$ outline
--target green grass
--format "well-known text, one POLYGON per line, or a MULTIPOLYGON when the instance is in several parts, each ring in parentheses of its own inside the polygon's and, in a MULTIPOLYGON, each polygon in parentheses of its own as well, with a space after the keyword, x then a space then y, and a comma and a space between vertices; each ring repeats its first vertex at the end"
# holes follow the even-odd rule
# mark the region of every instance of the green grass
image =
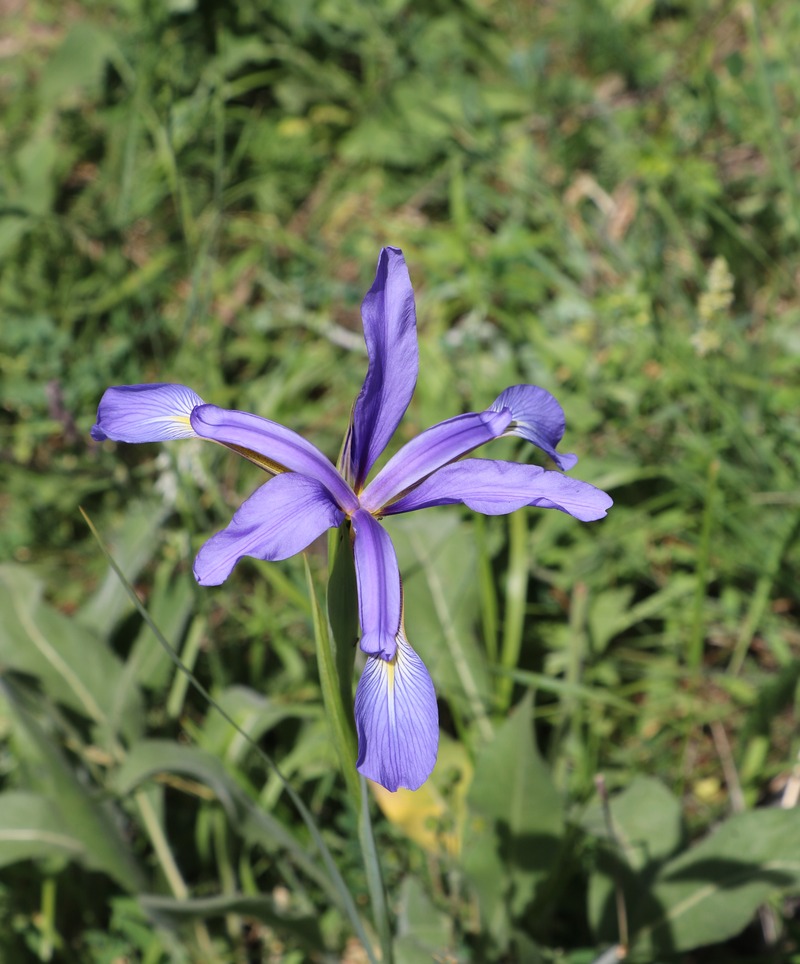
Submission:
MULTIPOLYGON (((0 86, 0 842, 0 956, 11 960, 320 961, 377 952, 375 880, 367 881, 357 805, 339 768, 323 707, 304 561, 241 564, 223 588, 199 590, 190 576, 193 553, 263 479, 257 469, 209 446, 95 446, 87 435, 108 384, 180 380, 214 403, 256 412, 296 428, 334 458, 366 365, 357 310, 383 243, 403 247, 417 296, 421 365, 418 389, 395 444, 457 411, 482 410, 506 385, 527 381, 554 391, 568 415, 565 449, 581 456, 574 474, 610 491, 616 502, 607 519, 589 526, 543 510, 487 520, 452 508, 390 523, 405 579, 408 633, 437 683, 446 748, 428 792, 372 810, 397 964, 428 960, 590 962, 619 938, 613 882, 625 891, 634 960, 799 961, 797 814, 775 808, 796 766, 800 595, 800 304, 798 300, 800 16, 792 3, 474 0, 193 3, 95 2, 72 6, 35 0, 5 17, 0 86), (169 660, 92 537, 78 509, 84 507, 158 629, 255 746, 218 715, 169 660), (330 866, 261 750, 277 763, 330 850, 330 866), (611 833, 595 788, 601 772, 610 791, 611 833)), ((326 561, 314 551, 310 568, 322 593, 326 561)), ((487 455, 527 457, 507 439, 487 455)))

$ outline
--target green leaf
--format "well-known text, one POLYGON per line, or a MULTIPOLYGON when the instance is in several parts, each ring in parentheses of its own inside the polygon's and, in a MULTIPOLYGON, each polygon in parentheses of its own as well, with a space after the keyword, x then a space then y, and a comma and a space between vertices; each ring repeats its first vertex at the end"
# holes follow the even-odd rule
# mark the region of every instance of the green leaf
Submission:
POLYGON ((452 959, 453 931, 451 919, 435 906, 417 878, 408 876, 404 879, 400 887, 397 929, 397 937, 394 942, 395 964, 418 964, 423 961, 452 959))
POLYGON ((110 736, 122 731, 129 736, 135 735, 142 726, 141 698, 138 689, 126 684, 125 667, 100 638, 74 620, 63 615, 42 601, 42 585, 30 570, 18 565, 0 565, 0 611, 5 615, 0 624, 0 660, 6 668, 35 676, 52 699, 85 715, 105 728, 110 736))
POLYGON ((247 841, 257 843, 271 853, 285 849, 298 866, 330 894, 338 896, 336 883, 329 878, 317 861, 280 821, 258 806, 237 783, 218 758, 197 747, 178 744, 168 740, 142 740, 134 745, 112 779, 112 786, 120 796, 129 794, 146 781, 163 774, 179 774, 190 777, 210 788, 224 809, 232 827, 247 841))
POLYGON ((86 781, 79 778, 50 734, 27 706, 23 693, 8 677, 0 685, 18 725, 17 736, 20 742, 19 753, 29 767, 29 784, 36 786, 51 803, 66 834, 78 841, 83 849, 82 862, 89 868, 105 872, 128 892, 142 889, 145 876, 132 855, 129 844, 122 834, 122 816, 109 804, 101 803, 86 781))
POLYGON ((131 747, 125 759, 113 776, 112 785, 118 794, 124 796, 129 794, 141 784, 157 775, 165 773, 179 773, 190 776, 212 789, 231 820, 236 821, 239 815, 238 808, 241 792, 218 758, 195 746, 182 745, 168 740, 151 739, 139 741, 131 747))
POLYGON ((642 896, 648 889, 661 865, 678 850, 683 840, 684 832, 680 801, 657 779, 637 776, 626 789, 612 798, 609 804, 615 841, 608 839, 602 807, 598 803, 588 810, 583 821, 584 829, 607 842, 598 853, 598 867, 589 880, 588 909, 589 919, 598 937, 607 940, 616 940, 618 927, 614 897, 615 879, 622 883, 629 912, 634 913, 642 896))
POLYGON ((219 714, 208 714, 196 735, 197 743, 207 751, 231 764, 241 763, 252 750, 252 741, 257 742, 267 733, 286 719, 317 721, 323 718, 322 709, 317 702, 305 704, 297 702, 277 701, 244 686, 232 686, 214 694, 217 703, 238 725, 243 733, 231 727, 227 720, 219 714))
POLYGON ((564 831, 563 804, 535 744, 532 714, 532 700, 528 695, 496 732, 494 739, 482 748, 476 761, 473 781, 468 796, 472 822, 465 836, 464 861, 472 881, 483 887, 486 883, 476 878, 476 870, 489 870, 494 881, 488 906, 481 909, 490 919, 501 916, 499 909, 492 905, 499 900, 505 903, 513 916, 520 915, 537 896, 537 892, 555 870, 564 831), (494 832, 497 837, 499 863, 486 853, 486 833, 494 832), (503 874, 502 881, 497 879, 500 867, 503 874))
POLYGON ((55 807, 46 797, 35 793, 19 791, 8 791, 0 795, 0 867, 19 861, 57 857, 81 858, 85 852, 82 843, 69 833, 64 826, 55 807))
POLYGON ((338 529, 330 531, 329 542, 330 573, 327 590, 327 611, 332 633, 331 641, 335 654, 335 663, 343 705, 347 706, 352 700, 352 687, 355 649, 359 635, 358 597, 354 558, 350 535, 350 525, 346 521, 338 529))
POLYGON ((114 42, 110 36, 95 26, 86 22, 78 22, 71 29, 60 46, 46 62, 40 79, 38 89, 41 103, 48 107, 56 105, 64 106, 79 102, 81 89, 91 96, 96 94, 101 84, 104 69, 114 48, 114 42))
POLYGON ((759 906, 777 892, 800 893, 800 823, 797 810, 758 809, 733 816, 702 842, 669 862, 658 873, 646 907, 642 907, 632 947, 638 958, 649 958, 653 950, 662 953, 680 952, 725 940, 739 933, 753 917, 759 906))
POLYGON ((188 918, 203 919, 230 914, 239 914, 259 920, 278 929, 279 933, 289 933, 304 946, 313 951, 324 950, 324 941, 321 934, 318 920, 308 915, 294 914, 278 907, 272 896, 243 894, 234 892, 207 897, 202 897, 183 900, 158 895, 142 894, 137 896, 143 908, 161 916, 170 916, 179 920, 188 918))

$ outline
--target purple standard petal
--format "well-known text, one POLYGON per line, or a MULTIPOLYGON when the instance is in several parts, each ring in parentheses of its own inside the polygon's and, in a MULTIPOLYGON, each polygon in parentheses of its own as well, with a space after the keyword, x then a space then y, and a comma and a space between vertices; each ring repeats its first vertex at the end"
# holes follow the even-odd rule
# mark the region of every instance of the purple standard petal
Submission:
POLYGON ((342 463, 356 489, 361 487, 372 466, 390 439, 407 408, 414 391, 418 370, 418 354, 414 297, 407 268, 401 250, 386 246, 380 253, 374 283, 363 300, 361 310, 369 361, 367 375, 354 405, 342 463))
POLYGON ((462 415, 437 424, 418 435, 399 450, 365 489, 360 500, 363 507, 373 512, 379 512, 393 499, 410 489, 436 470, 468 453, 479 446, 504 434, 511 423, 511 413, 505 409, 500 412, 490 411, 462 415))
POLYGON ((203 400, 187 386, 165 383, 114 386, 106 390, 99 404, 96 423, 91 430, 91 436, 95 441, 112 440, 133 443, 170 440, 194 437, 195 433, 190 423, 190 415, 195 408, 203 404, 203 400))
POLYGON ((249 413, 224 409, 207 403, 193 410, 190 423, 198 436, 218 442, 244 456, 266 470, 277 473, 287 471, 297 472, 317 480, 325 486, 342 509, 352 512, 359 504, 352 490, 335 467, 315 446, 293 431, 275 422, 249 413))
POLYGON ((515 385, 504 390, 492 404, 489 409, 498 412, 506 410, 511 413, 512 423, 505 434, 522 437, 540 448, 553 459, 560 469, 566 471, 574 467, 578 460, 574 454, 560 454, 556 452, 556 447, 561 440, 565 430, 565 418, 563 410, 557 400, 547 390, 531 385, 515 385))
POLYGON ((554 471, 549 471, 537 466, 498 460, 466 459, 440 469, 387 509, 386 514, 395 514, 433 506, 462 503, 475 511, 488 515, 506 514, 525 506, 535 506, 559 509, 582 521, 591 521, 604 517, 608 508, 613 504, 611 498, 603 491, 589 484, 554 471))
POLYGON ((395 656, 390 660, 370 656, 357 686, 354 711, 358 735, 359 750, 357 768, 360 773, 393 792, 402 787, 412 790, 418 789, 432 772, 437 757, 439 732, 437 704, 433 685, 425 665, 413 649, 402 631, 398 632, 395 656))
POLYGON ((279 560, 287 558, 303 550, 328 528, 339 526, 344 516, 325 486, 318 480, 294 473, 287 473, 275 477, 263 485, 239 507, 229 525, 206 542, 197 555, 194 566, 194 573, 199 585, 218 585, 225 581, 238 561, 245 556, 266 560, 279 560))
POLYGON ((396 648, 396 637, 400 629, 401 619, 401 587, 399 570, 395 551, 388 533, 368 512, 361 509, 353 514, 351 520, 355 536, 354 543, 354 553, 358 590, 361 631, 360 649, 372 656, 379 656, 387 661, 394 656, 396 648))

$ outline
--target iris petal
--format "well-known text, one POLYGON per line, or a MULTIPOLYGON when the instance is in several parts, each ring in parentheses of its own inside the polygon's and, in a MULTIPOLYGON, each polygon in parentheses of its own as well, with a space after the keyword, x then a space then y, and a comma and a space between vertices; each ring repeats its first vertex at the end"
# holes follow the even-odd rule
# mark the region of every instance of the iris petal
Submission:
POLYGON ((91 437, 97 441, 110 440, 134 443, 171 440, 194 437, 196 433, 190 423, 190 415, 195 408, 203 404, 203 400, 187 386, 165 383, 113 386, 104 392, 98 408, 97 421, 91 430, 91 437))
POLYGON ((199 585, 218 585, 225 581, 238 561, 245 556, 266 560, 279 560, 287 558, 303 550, 328 528, 338 526, 345 518, 325 486, 316 479, 294 473, 288 473, 275 477, 263 485, 240 506, 229 525, 206 542, 197 555, 194 566, 194 573, 199 585))
POLYGON ((295 432, 278 423, 249 413, 224 409, 207 403, 192 411, 191 422, 194 431, 201 437, 218 442, 238 452, 268 471, 277 472, 292 471, 314 478, 323 484, 345 511, 352 511, 358 504, 355 495, 332 463, 311 443, 295 432))
POLYGON ((463 503, 475 511, 490 515, 506 514, 525 506, 535 506, 558 509, 582 521, 591 521, 604 517, 613 500, 606 493, 592 485, 555 471, 548 471, 538 466, 498 460, 467 459, 443 467, 385 510, 388 515, 434 506, 463 503))
POLYGON ((508 428, 511 422, 511 414, 505 410, 501 412, 490 411, 461 415, 437 424, 421 433, 401 448, 389 461, 362 493, 361 505, 373 512, 379 511, 394 498, 412 487, 444 465, 457 459, 483 444, 502 435, 508 428))
POLYGON ((510 411, 513 422, 506 433, 516 435, 525 439, 537 446, 550 456, 560 469, 566 471, 574 467, 578 460, 574 454, 561 454, 556 452, 556 447, 561 440, 565 430, 565 418, 563 410, 557 400, 547 390, 531 385, 517 385, 505 389, 491 405, 490 409, 498 412, 506 410, 510 411))
POLYGON ((395 551, 388 532, 365 510, 357 510, 352 517, 352 524, 355 535, 354 549, 361 629, 361 649, 368 654, 390 659, 395 655, 396 639, 401 623, 401 587, 399 570, 395 551))
POLYGON ((361 390, 355 402, 348 432, 343 462, 356 489, 361 486, 376 459, 384 449, 406 410, 414 391, 418 370, 418 353, 414 297, 407 268, 401 250, 387 246, 380 253, 374 282, 364 299, 361 307, 365 339, 369 358, 368 370, 361 390))
POLYGON ((401 630, 398 634, 395 655, 390 661, 375 656, 369 658, 360 678, 355 699, 355 715, 359 746, 357 768, 360 773, 391 791, 401 788, 416 790, 423 784, 432 771, 437 758, 439 733, 438 712, 434 688, 429 673, 401 630))

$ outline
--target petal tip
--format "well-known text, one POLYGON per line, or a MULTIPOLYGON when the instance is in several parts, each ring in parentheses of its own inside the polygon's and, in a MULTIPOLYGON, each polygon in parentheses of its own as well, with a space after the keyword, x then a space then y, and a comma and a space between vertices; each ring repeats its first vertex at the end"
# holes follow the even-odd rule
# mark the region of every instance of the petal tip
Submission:
POLYGON ((356 692, 355 713, 359 742, 359 752, 356 765, 358 772, 392 792, 402 788, 416 790, 428 779, 437 761, 439 729, 438 710, 433 685, 425 665, 400 632, 397 637, 397 654, 390 662, 371 656, 364 669, 356 692))

